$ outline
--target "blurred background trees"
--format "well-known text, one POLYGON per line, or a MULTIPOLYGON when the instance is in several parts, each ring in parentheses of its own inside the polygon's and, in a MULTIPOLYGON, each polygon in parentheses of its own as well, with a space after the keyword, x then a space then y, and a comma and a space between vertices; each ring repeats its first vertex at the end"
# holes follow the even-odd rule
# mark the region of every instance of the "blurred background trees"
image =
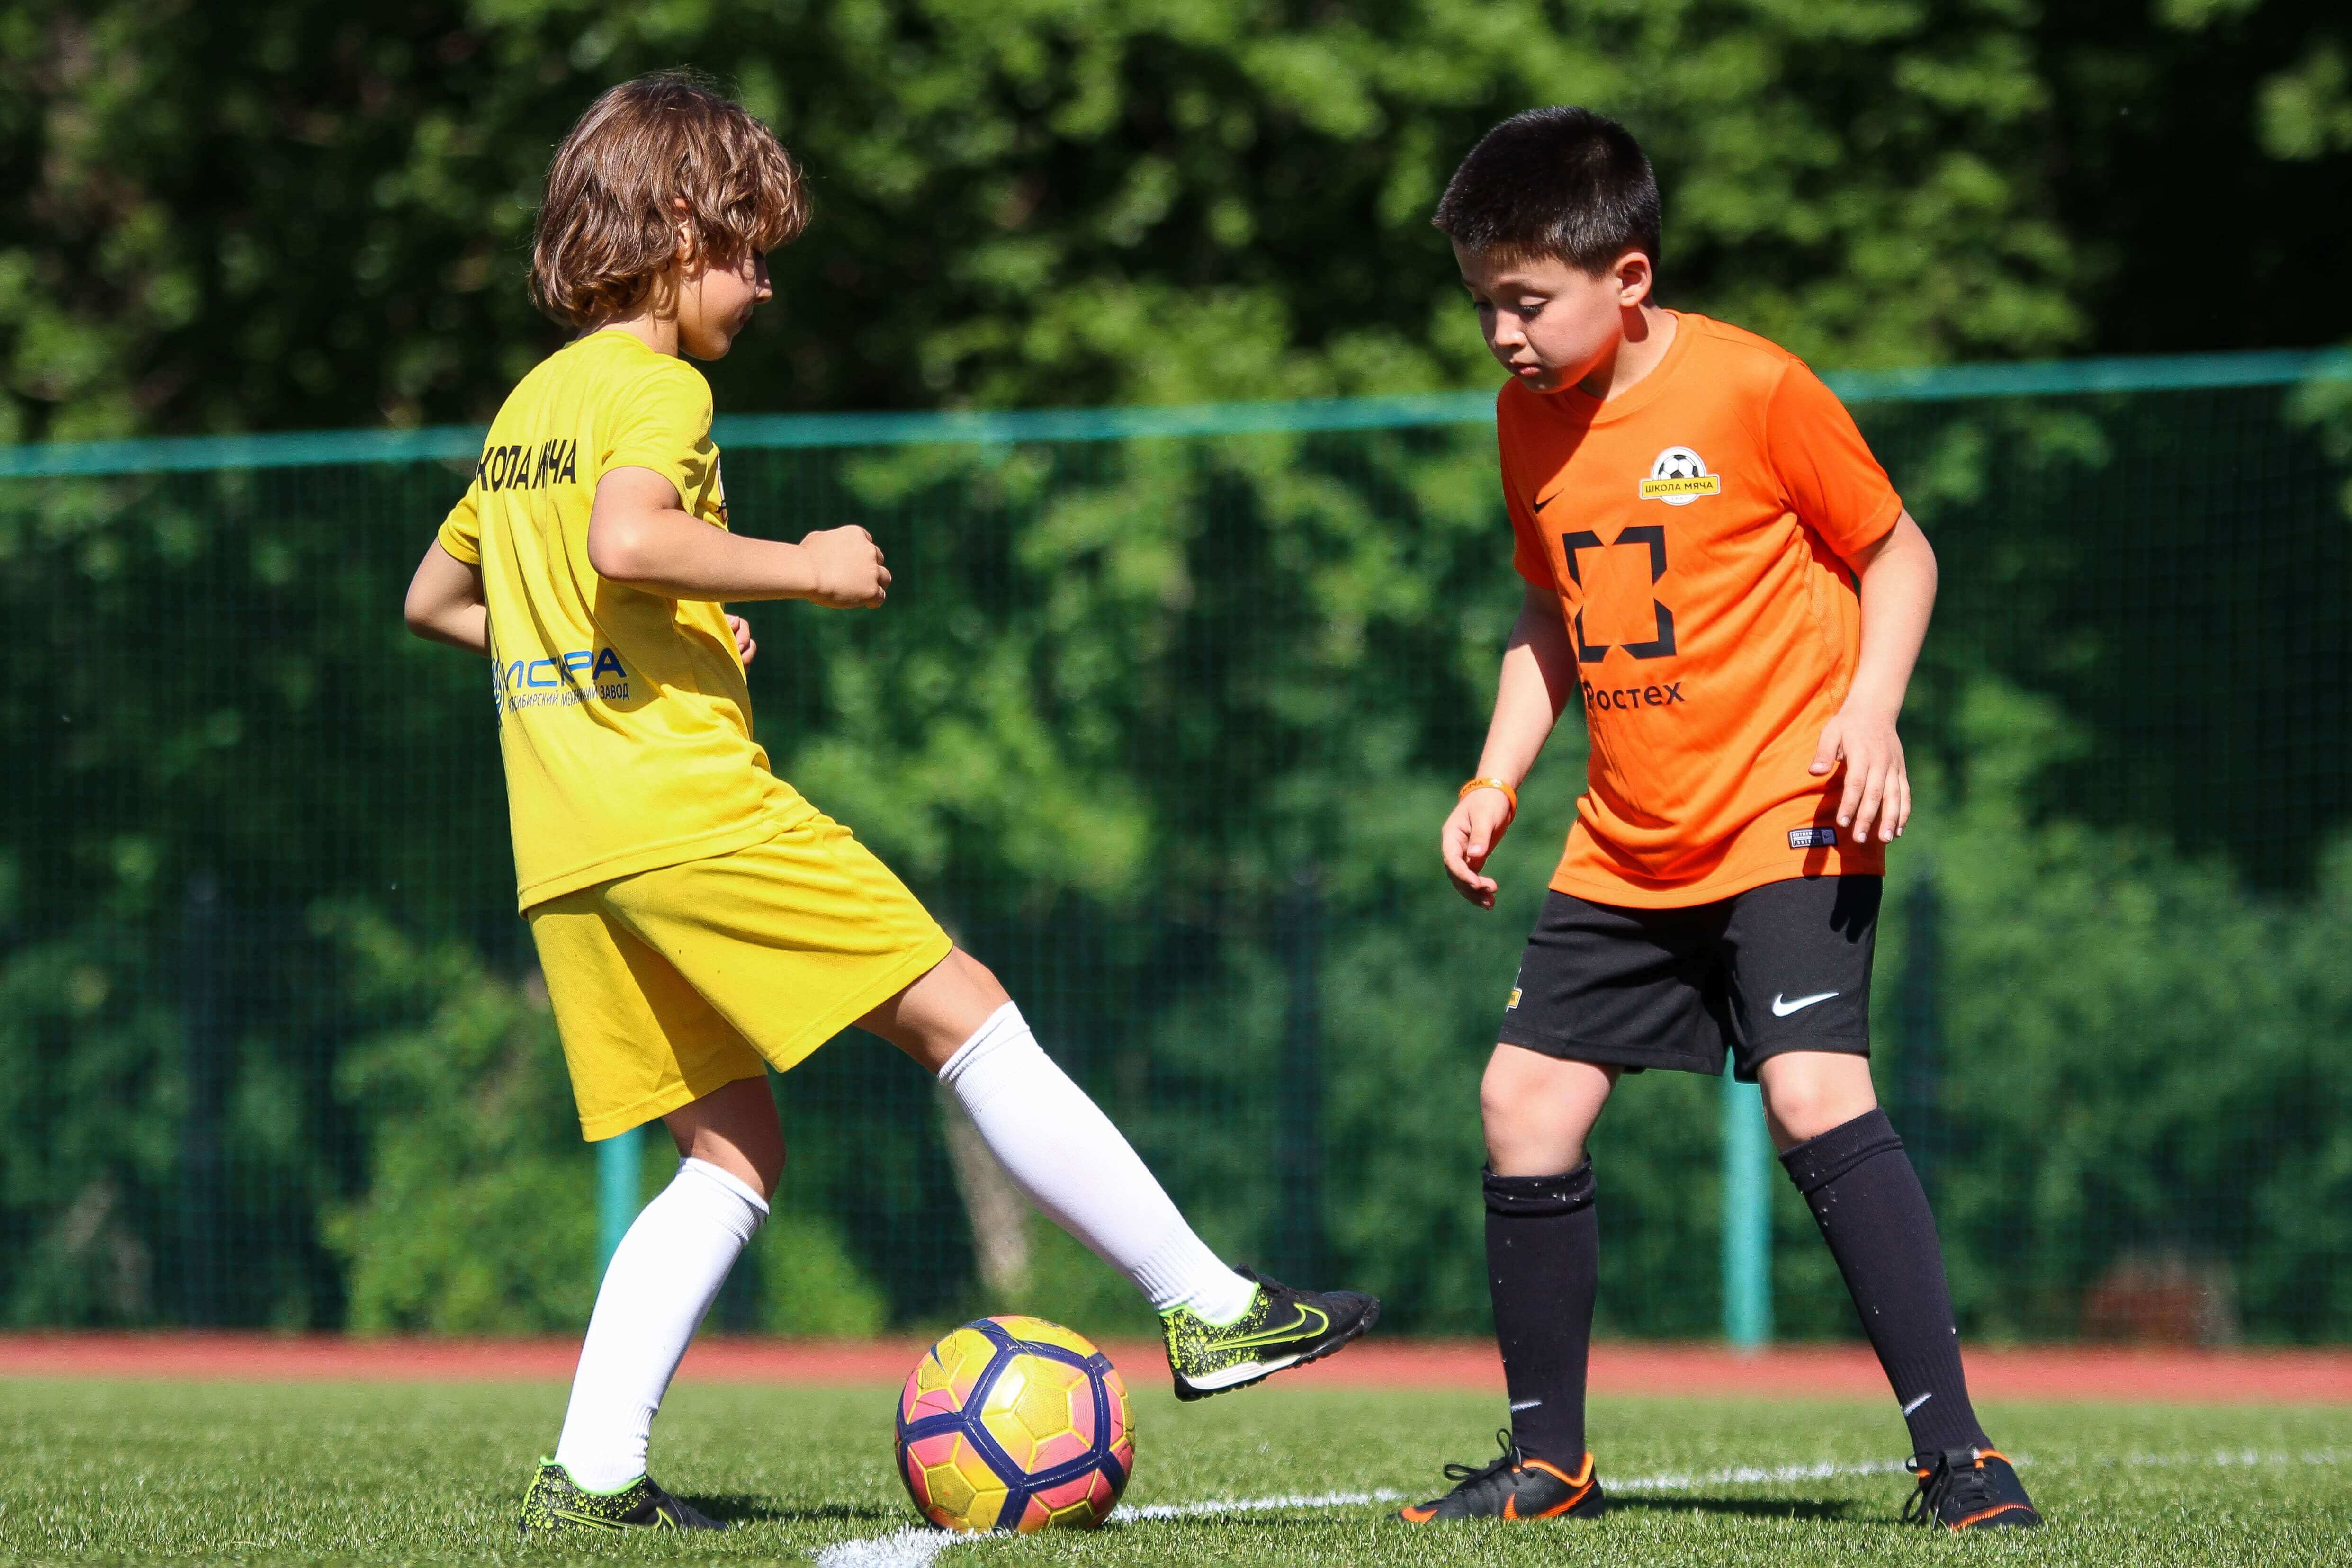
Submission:
MULTIPOLYGON (((1484 127, 1528 103, 1582 100, 1625 116, 1653 150, 1667 193, 1666 298, 1776 334, 1825 367, 2305 345, 2352 336, 2341 268, 2352 213, 2352 40, 2340 6, 2241 0, 1822 0, 1804 6, 1459 0, 1319 7, 1223 0, 654 0, 634 6, 444 0, 0 0, 0 439, 478 421, 558 335, 522 298, 522 253, 546 154, 592 94, 634 72, 688 61, 731 79, 810 164, 821 218, 777 263, 779 299, 712 377, 731 413, 1303 396, 1494 384, 1427 208, 1484 127)), ((1475 1080, 1499 994, 1572 807, 1582 734, 1564 725, 1501 858, 1507 906, 1481 919, 1444 889, 1428 842, 1475 748, 1516 595, 1485 429, 1464 427, 1185 440, 729 453, 738 517, 762 533, 862 522, 887 541, 901 591, 878 618, 758 606, 760 730, 785 775, 876 843, 971 945, 1234 1255, 1383 1290, 1403 1329, 1478 1330, 1475 1080), (1267 1072, 1320 1061, 1319 1097, 1266 1093, 1267 1072), (1311 1148, 1315 1203, 1273 1180, 1311 1148)), ((483 1331, 574 1324, 593 1286, 590 1184, 512 893, 494 735, 475 665, 404 636, 397 594, 466 465, 417 462, 0 483, 0 608, 15 637, 0 706, 12 808, 0 817, 0 1321, 483 1331)), ((1906 722, 1924 803, 1888 904, 1882 1067, 1908 1074, 1929 1031, 1941 1066, 1889 1101, 1925 1116, 1962 1316, 1973 1333, 2070 1334, 2105 1281, 2222 1278, 2244 1333, 2275 1340, 2352 1337, 2352 996, 2341 955, 2352 935, 2352 747, 2351 394, 2336 383, 1864 406, 1864 427, 1945 554, 1945 603, 1906 722), (1931 872, 1947 936, 1924 1000, 1895 987, 1931 872)), ((782 1080, 794 1176, 721 1326, 848 1333, 1042 1301, 1088 1327, 1134 1326, 1132 1296, 1074 1247, 1039 1237, 1029 1300, 982 1299, 928 1083, 856 1036, 782 1080)), ((1610 1113, 1611 1331, 1702 1334, 1716 1325, 1713 1086, 1654 1074, 1610 1113)), ((1852 1327, 1801 1204, 1779 1194, 1780 1322, 1796 1334, 1852 1327)))
POLYGON ((2336 262, 2352 230, 2352 27, 2328 0, 1822 0, 1798 7, 1666 0, 1396 0, 1334 6, 1267 0, 6 0, 0 36, 0 438, 478 421, 557 334, 522 298, 522 254, 547 153, 592 95, 636 71, 689 62, 730 80, 804 158, 817 183, 820 223, 778 262, 779 300, 716 376, 721 407, 742 411, 1156 402, 1482 385, 1489 377, 1427 210, 1454 162, 1488 123, 1531 103, 1582 101, 1626 118, 1652 150, 1667 193, 1666 297, 1779 337, 1826 366, 2306 344, 2352 334, 2336 262))

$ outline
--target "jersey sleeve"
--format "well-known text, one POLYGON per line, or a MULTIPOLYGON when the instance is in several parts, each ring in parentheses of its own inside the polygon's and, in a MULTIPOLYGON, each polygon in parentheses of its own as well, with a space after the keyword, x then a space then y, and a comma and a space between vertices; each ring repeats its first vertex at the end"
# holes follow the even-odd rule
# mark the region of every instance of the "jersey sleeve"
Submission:
POLYGON ((708 384, 698 371, 679 360, 670 360, 622 389, 611 408, 605 432, 605 447, 594 478, 621 467, 643 467, 668 478, 680 495, 682 507, 692 512, 715 482, 719 455, 710 435, 713 406, 708 384))
POLYGON ((479 565, 480 557, 478 486, 478 482, 471 484, 440 525, 436 538, 444 550, 457 560, 469 565, 479 565))
POLYGON ((1850 559, 1885 538, 1900 514, 1903 503, 1842 402, 1806 365, 1790 361, 1767 404, 1765 437, 1769 461, 1793 510, 1801 521, 1814 528, 1842 556, 1850 559))

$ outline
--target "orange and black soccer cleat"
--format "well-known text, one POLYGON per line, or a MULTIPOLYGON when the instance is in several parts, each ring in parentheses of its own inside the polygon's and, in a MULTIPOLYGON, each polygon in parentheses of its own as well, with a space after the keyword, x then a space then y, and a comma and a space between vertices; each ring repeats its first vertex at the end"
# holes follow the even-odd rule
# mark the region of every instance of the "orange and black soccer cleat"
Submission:
POLYGON ((1543 1459, 1524 1454, 1512 1443, 1507 1430, 1497 1430, 1502 1456, 1483 1468, 1450 1463, 1444 1469, 1445 1478, 1457 1483, 1444 1497, 1399 1510, 1399 1517, 1409 1523, 1481 1518, 1528 1520, 1552 1518, 1600 1518, 1606 1503, 1591 1453, 1585 1454, 1579 1470, 1573 1475, 1543 1459))
POLYGON ((1969 1448, 1914 1455, 1908 1463, 1919 1485, 1904 1511, 1904 1521, 1957 1531, 1988 1528, 2035 1527, 2042 1522, 2007 1458, 1994 1449, 1969 1448))

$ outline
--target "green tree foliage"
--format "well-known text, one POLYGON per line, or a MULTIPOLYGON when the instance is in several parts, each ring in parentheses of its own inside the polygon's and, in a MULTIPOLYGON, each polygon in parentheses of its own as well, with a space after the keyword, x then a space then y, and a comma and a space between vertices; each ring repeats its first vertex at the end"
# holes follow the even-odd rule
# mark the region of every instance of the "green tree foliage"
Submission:
POLYGON ((750 409, 1161 401, 1446 386, 1488 374, 1427 212, 1452 165, 1490 122, 1531 103, 1585 100, 1628 117, 1653 149, 1669 193, 1670 292, 1842 365, 2053 350, 2080 336, 2068 244, 2042 173, 2051 109, 2025 22, 2007 5, 1837 0, 1802 7, 1451 0, 1327 9, 1251 0, 688 2, 629 8, 567 0, 174 3, 16 0, 0 11, 0 162, 10 214, 0 252, 0 337, 11 431, 24 437, 480 418, 554 336, 521 298, 521 256, 548 151, 592 95, 629 74, 686 60, 731 79, 807 160, 822 211, 810 238, 778 259, 779 302, 720 374, 722 406, 750 409))
MULTIPOLYGON (((809 161, 824 215, 779 265, 780 299, 716 375, 722 409, 1180 400, 1484 384, 1491 378, 1425 213, 1447 169, 1487 122, 1528 102, 1586 99, 1637 123, 1667 184, 1669 298, 1762 329, 1831 364, 2313 339, 2341 289, 2315 287, 2344 172, 2341 18, 2311 5, 969 5, 152 4, 1 5, 0 434, 32 436, 478 418, 554 336, 521 302, 520 254, 546 151, 591 93, 635 71, 688 59, 733 78, 809 161), (2256 278, 2211 287, 2218 191, 2256 278)), ((1481 918, 1444 893, 1428 842, 1476 741, 1515 592, 1485 434, 1477 430, 729 455, 738 514, 761 533, 861 521, 887 544, 900 590, 880 617, 761 607, 760 722, 782 772, 872 840, 1024 999, 1045 1040, 1112 1104, 1221 1248, 1382 1289, 1403 1327, 1477 1327, 1475 1079, 1580 763, 1569 719, 1501 862, 1517 904, 1481 918), (1311 1202, 1273 1180, 1302 1135, 1322 1151, 1311 1202)), ((13 1322, 227 1322, 473 1330, 571 1324, 593 1289, 586 1173, 517 921, 480 670, 404 637, 391 607, 458 470, 431 464, 0 486, 0 595, 16 650, 0 700, 14 796, 0 842, 0 1305, 13 1322), (537 1223, 501 1260, 467 1239, 537 1223)), ((2352 418, 2323 390, 2289 420, 2267 392, 1874 408, 1866 427, 1944 554, 1945 606, 1907 724, 1927 807, 1900 875, 1933 860, 1949 904, 1948 1241, 1970 1323, 2009 1333, 2071 1332, 2082 1290, 2132 1249, 2171 1249, 2234 1266, 2251 1332, 2279 1338, 2352 1333, 2345 1107, 2325 1059, 2342 1039, 2347 551, 2338 518, 2352 418)), ((850 1035, 780 1083, 794 1163, 755 1285, 721 1321, 812 1332, 939 1319, 974 1303, 970 1249, 921 1074, 850 1035)), ((1612 1327, 1701 1334, 1714 1323, 1713 1087, 1646 1074, 1604 1124, 1612 1327)), ((1836 1333, 1845 1312, 1801 1207, 1780 1198, 1784 1322, 1836 1333)), ((1089 1259, 1041 1244, 1034 1288, 1107 1316, 1122 1297, 1089 1259)))
MULTIPOLYGON (((880 615, 756 605, 760 729, 783 775, 870 840, 1022 999, 1043 1038, 1101 1095, 1228 1254, 1379 1288, 1406 1329, 1478 1326, 1475 1076, 1580 779, 1580 729, 1563 725, 1500 862, 1509 898, 1483 916, 1445 891, 1430 842, 1481 732, 1501 641, 1517 601, 1485 429, 1477 427, 1090 443, 729 453, 737 515, 767 532, 858 520, 885 541, 899 580, 880 615)), ((41 1263, 0 1287, 18 1317, 185 1316, 181 1301, 104 1292, 120 1236, 181 1277, 203 1236, 235 1237, 247 1291, 216 1303, 229 1319, 448 1328, 562 1323, 590 1289, 589 1177, 507 883, 503 806, 477 665, 404 638, 387 612, 454 469, 415 465, 0 486, 0 605, 26 632, 5 715, 25 746, 0 850, 6 936, 7 1228, 41 1263), (562 1195, 505 1262, 477 1257, 459 1215, 507 1232, 562 1195), (193 1184, 188 1128, 244 1163, 193 1184)), ((1864 406, 1865 428, 1940 545, 1945 601, 1906 726, 1924 803, 1897 877, 1935 866, 1944 893, 1948 1240, 1970 1322, 2015 1333, 2072 1333, 2082 1294, 2126 1255, 2176 1252, 2233 1269, 2247 1332, 2282 1339, 2352 1333, 2337 1215, 2352 1194, 2330 1057, 2345 1036, 2343 822, 2352 547, 2333 510, 2346 462, 2275 389, 1864 406)), ((793 1264, 771 1257, 739 1325, 936 1322, 983 1301, 924 1075, 854 1032, 782 1079, 793 1264)), ((1702 1334, 1715 1323, 1715 1087, 1656 1073, 1632 1082, 1602 1125, 1612 1329, 1702 1334)), ((1797 1332, 1838 1333, 1847 1312, 1801 1207, 1781 1197, 1783 1322, 1797 1332)), ((1034 1289, 1109 1320, 1120 1294, 1069 1248, 1041 1245, 1034 1289)), ((1885 1066, 1904 1061, 1905 1027, 1881 1011, 1885 1066)), ((1899 883, 1885 972, 1905 962, 1899 883)))
POLYGON ((2352 103, 2347 103, 2345 63, 2352 55, 2345 7, 2332 0, 2070 0, 2043 5, 2031 26, 2038 72, 2053 107, 2043 167, 2078 263, 2076 300, 2095 324, 2087 346, 2110 354, 2303 346, 2352 338, 2352 309, 2338 281, 2342 256, 2352 239, 2352 103))
POLYGON ((2352 331, 2331 263, 2351 237, 2352 147, 2341 8, 2319 0, 1900 0, 1728 8, 1685 0, 1435 0, 1328 9, 1261 0, 1025 0, 1010 7, 971 0, 695 0, 631 8, 574 0, 263 0, 229 8, 179 0, 7 0, 0 18, 0 439, 480 419, 556 334, 521 298, 522 253, 547 152, 592 95, 635 71, 691 62, 727 78, 804 154, 823 210, 811 237, 778 260, 779 302, 719 375, 722 405, 745 410, 1101 402, 1381 391, 1481 382, 1487 374, 1426 213, 1453 162, 1493 120, 1537 102, 1585 101, 1627 117, 1653 149, 1667 192, 1667 298, 1765 330, 1828 365, 2308 343, 2352 331))

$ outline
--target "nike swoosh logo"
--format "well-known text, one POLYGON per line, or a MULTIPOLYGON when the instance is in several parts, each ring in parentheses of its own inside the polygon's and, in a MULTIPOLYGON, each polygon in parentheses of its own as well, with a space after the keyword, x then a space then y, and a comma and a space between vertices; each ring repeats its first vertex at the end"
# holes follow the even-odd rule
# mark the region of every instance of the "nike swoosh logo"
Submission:
POLYGON ((1836 990, 1802 997, 1790 1000, 1784 1000, 1780 994, 1777 993, 1770 1007, 1775 1017, 1786 1017, 1812 1005, 1836 997, 1842 993, 1836 990))
POLYGON ((615 1532, 622 1531, 625 1527, 616 1521, 569 1509, 555 1508, 549 1511, 553 1517, 601 1530, 615 1532))
POLYGON ((1328 1327, 1328 1316, 1319 1310, 1296 1305, 1297 1316, 1292 1322, 1280 1328, 1261 1330, 1253 1334, 1226 1342, 1217 1348, 1224 1350, 1243 1349, 1299 1337, 1309 1331, 1318 1333, 1328 1327))
POLYGON ((1559 497, 1556 491, 1553 495, 1545 497, 1531 503, 1531 510, 1538 513, 1559 497))

